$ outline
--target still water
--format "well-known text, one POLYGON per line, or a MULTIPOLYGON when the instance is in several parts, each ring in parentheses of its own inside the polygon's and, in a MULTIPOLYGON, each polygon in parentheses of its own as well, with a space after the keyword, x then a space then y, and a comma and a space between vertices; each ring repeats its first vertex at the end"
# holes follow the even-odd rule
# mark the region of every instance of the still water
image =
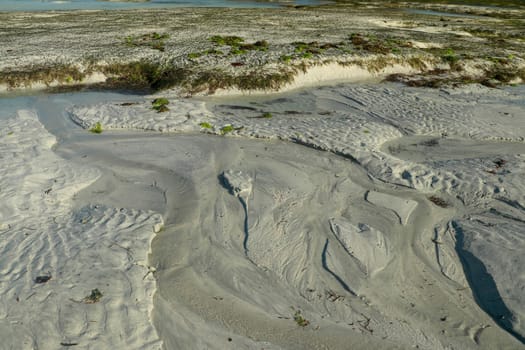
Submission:
POLYGON ((268 8, 289 5, 315 5, 321 3, 322 0, 285 0, 279 1, 257 0, 161 0, 139 1, 114 1, 92 0, 0 0, 0 11, 34 11, 57 10, 74 10, 81 9, 85 10, 110 9, 146 8, 165 7, 222 7, 249 8, 264 7, 268 8))

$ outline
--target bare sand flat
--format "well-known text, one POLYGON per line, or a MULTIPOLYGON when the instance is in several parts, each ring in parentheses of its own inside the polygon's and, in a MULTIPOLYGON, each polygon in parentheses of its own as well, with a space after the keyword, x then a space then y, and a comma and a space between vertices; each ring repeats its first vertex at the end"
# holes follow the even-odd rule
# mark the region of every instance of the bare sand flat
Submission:
POLYGON ((69 125, 69 134, 58 146, 31 110, 14 111, 2 131, 2 224, 4 269, 2 333, 10 347, 17 347, 19 340, 42 347, 76 343, 78 347, 151 348, 347 349, 406 348, 437 349, 517 349, 523 347, 523 233, 525 198, 522 87, 496 90, 474 86, 458 89, 426 90, 385 84, 329 86, 272 96, 170 100, 169 111, 161 113, 151 110, 151 98, 69 106, 61 118, 69 118, 88 129, 100 121, 102 134, 86 133, 69 125), (88 298, 96 288, 103 294, 94 304, 88 298), (37 284, 37 277, 52 277, 37 284), (496 114, 498 123, 489 121, 496 114))

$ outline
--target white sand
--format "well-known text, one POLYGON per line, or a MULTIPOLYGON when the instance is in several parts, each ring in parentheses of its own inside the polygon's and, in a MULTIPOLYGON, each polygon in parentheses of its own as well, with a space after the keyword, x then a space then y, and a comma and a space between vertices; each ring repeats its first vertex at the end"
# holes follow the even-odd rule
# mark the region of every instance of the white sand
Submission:
POLYGON ((76 194, 94 182, 101 174, 96 168, 75 162, 66 162, 51 151, 56 139, 46 131, 32 111, 19 111, 17 117, 5 121, 0 133, 1 174, 0 237, 0 262, 2 278, 0 284, 0 331, 2 335, 1 349, 62 349, 61 344, 78 344, 75 348, 88 349, 116 348, 127 349, 160 348, 159 339, 149 320, 155 283, 151 276, 143 279, 147 272, 147 256, 153 232, 152 226, 163 221, 160 216, 151 212, 97 205, 96 197, 90 204, 77 207, 76 194), (87 304, 82 301, 95 288, 104 293, 99 303, 87 304), (38 276, 52 276, 47 283, 35 283, 38 276))
MULTIPOLYGON (((231 124, 235 129, 230 135, 270 139, 283 139, 342 155, 352 161, 305 149, 234 141, 233 146, 223 138, 217 145, 199 145, 199 151, 179 143, 147 148, 151 153, 163 148, 162 165, 170 152, 192 155, 192 171, 186 166, 172 168, 192 180, 189 204, 183 204, 183 213, 193 213, 171 228, 173 236, 161 235, 152 247, 159 262, 159 292, 156 302, 155 322, 167 349, 198 344, 202 348, 225 348, 230 336, 237 346, 279 348, 364 348, 415 347, 432 349, 447 348, 520 348, 519 342, 496 324, 494 319, 523 338, 523 259, 525 211, 524 154, 525 107, 522 98, 523 89, 492 90, 476 86, 437 90, 413 89, 392 85, 348 85, 295 92, 271 98, 213 99, 207 101, 209 112, 197 102, 171 100, 170 109, 183 112, 190 108, 199 112, 179 123, 178 112, 163 113, 160 125, 175 124, 170 130, 192 130, 220 134, 223 127, 231 124), (290 319, 297 309, 311 322, 303 330, 290 319), (434 195, 449 206, 443 209, 427 200, 434 195), (221 189, 219 175, 225 171, 225 187, 221 189), (244 194, 241 202, 227 191, 231 188, 233 194, 244 194), (260 118, 264 112, 272 112, 272 118, 260 118), (211 124, 211 129, 200 127, 202 121, 211 124), (476 305, 476 301, 491 314, 492 318, 476 305)), ((103 112, 115 107, 105 105, 96 107, 79 107, 71 110, 74 119, 87 126, 102 120, 112 127, 156 128, 154 124, 129 117, 145 106, 121 108, 117 119, 103 112)))
MULTIPOLYGON (((28 135, 26 145, 46 145, 36 154, 27 150, 24 163, 32 165, 23 175, 31 180, 26 205, 37 208, 32 217, 39 222, 51 221, 55 211, 62 213, 62 226, 39 225, 46 238, 58 231, 61 243, 84 245, 74 260, 68 260, 68 250, 55 252, 56 259, 34 271, 51 271, 53 278, 46 284, 34 286, 24 267, 39 253, 12 256, 11 270, 25 271, 24 284, 17 279, 1 285, 6 291, 18 282, 27 289, 55 288, 52 297, 37 299, 41 313, 20 309, 25 324, 46 321, 55 332, 40 333, 20 326, 16 333, 43 348, 47 342, 78 341, 78 347, 144 348, 191 349, 245 348, 250 349, 523 349, 525 309, 522 290, 524 283, 525 161, 523 89, 491 90, 479 87, 450 90, 411 89, 389 84, 333 86, 267 97, 170 100, 168 113, 155 113, 149 100, 125 107, 119 102, 70 108, 69 115, 86 129, 101 121, 104 131, 102 135, 87 135, 58 146, 66 162, 48 150, 54 142, 33 116, 15 119, 0 131, 3 138, 19 123, 31 121, 34 129, 17 127, 28 135), (204 135, 164 135, 112 133, 106 130, 124 128, 221 134, 227 124, 237 129, 223 137, 204 135), (52 215, 41 193, 50 186, 45 182, 67 172, 50 193, 66 193, 52 215), (67 301, 80 299, 97 287, 105 294, 99 303, 90 305, 67 301), (154 286, 147 265, 157 279, 151 326, 149 314, 154 286), (96 328, 101 324, 84 321, 103 315, 106 329, 96 328), (122 294, 121 279, 128 278, 130 294, 122 294), (30 174, 47 171, 36 186, 30 174), (68 309, 67 330, 61 314, 68 309), (150 259, 144 259, 152 238, 150 259), (272 112, 272 118, 261 118, 264 112, 272 112), (74 240, 80 233, 88 238, 74 240), (132 231, 136 240, 128 241, 132 231)), ((6 179, 0 195, 9 199, 1 208, 3 226, 9 233, 17 222, 32 222, 26 217, 15 218, 23 201, 15 194, 16 178, 6 179)), ((1 334, 10 334, 13 323, 0 326, 1 334)), ((23 154, 20 143, 12 143, 13 151, 23 154)), ((1 158, 5 165, 19 158, 1 158)))

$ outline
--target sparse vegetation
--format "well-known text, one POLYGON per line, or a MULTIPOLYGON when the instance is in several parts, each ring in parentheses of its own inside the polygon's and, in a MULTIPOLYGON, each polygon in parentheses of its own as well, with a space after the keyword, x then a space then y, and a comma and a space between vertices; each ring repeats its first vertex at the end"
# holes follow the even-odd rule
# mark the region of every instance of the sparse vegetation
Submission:
POLYGON ((129 36, 124 39, 124 43, 128 46, 133 47, 143 46, 151 48, 163 52, 165 51, 165 40, 169 38, 169 34, 165 33, 161 34, 154 32, 152 33, 144 34, 138 37, 133 36, 129 36))
MULTIPOLYGON (((305 22, 297 22, 293 19, 283 27, 283 33, 302 23, 310 23, 314 30, 302 31, 300 41, 286 43, 277 30, 267 30, 268 40, 244 38, 236 35, 210 35, 190 40, 173 39, 173 50, 168 54, 156 54, 150 50, 167 51, 170 41, 169 29, 156 29, 160 32, 136 33, 129 16, 118 16, 118 23, 132 35, 116 38, 122 45, 106 50, 115 39, 108 35, 100 36, 102 50, 90 50, 74 57, 65 55, 64 62, 54 62, 41 66, 32 63, 22 68, 17 63, 7 64, 0 74, 0 83, 12 88, 28 87, 37 82, 48 86, 59 85, 66 91, 72 90, 93 73, 102 73, 108 78, 105 82, 97 83, 96 87, 157 90, 179 86, 181 93, 212 93, 220 88, 259 89, 277 89, 293 79, 295 74, 314 65, 334 62, 349 66, 359 66, 375 73, 395 64, 408 65, 423 73, 409 78, 398 76, 398 80, 414 86, 438 87, 444 85, 478 83, 494 87, 504 84, 521 83, 525 77, 524 62, 524 46, 522 13, 515 11, 495 10, 487 12, 487 18, 496 17, 499 21, 486 21, 473 18, 464 21, 448 18, 411 16, 407 13, 396 22, 386 23, 393 18, 385 13, 385 25, 371 25, 356 30, 352 35, 348 28, 359 26, 338 26, 327 21, 317 21, 311 11, 302 11, 305 22), (436 31, 415 30, 408 33, 406 28, 436 27, 436 31), (436 66, 443 68, 450 65, 450 69, 432 70, 436 66), (194 43, 202 48, 193 52, 194 43), (147 57, 134 62, 132 57, 147 57), (263 51, 272 51, 264 56, 263 51)), ((20 55, 16 38, 20 34, 39 37, 5 16, 5 21, 18 31, 6 31, 9 44, 5 49, 5 62, 20 55)), ((190 16, 181 21, 197 25, 207 22, 206 16, 190 16)), ((86 23, 98 25, 97 16, 87 13, 82 15, 86 23)), ((159 15, 145 12, 140 14, 148 24, 159 15)), ((252 25, 256 19, 240 13, 238 19, 252 25)), ((166 19, 158 28, 178 28, 175 24, 166 19)), ((381 8, 379 1, 377 11, 387 11, 392 7, 398 8, 399 4, 389 2, 388 8, 381 8)), ((219 29, 227 33, 239 33, 234 25, 219 29)), ((38 25, 47 26, 49 21, 44 19, 34 19, 38 25)), ((350 6, 348 1, 338 1, 337 7, 350 6)), ((351 4, 358 13, 363 5, 351 4)), ((464 10, 452 9, 449 11, 465 14, 464 10)), ((71 30, 78 33, 78 26, 71 26, 71 30)), ((63 16, 64 21, 73 21, 69 16, 63 16)), ((474 15, 478 9, 470 9, 474 15)), ((325 11, 332 11, 330 6, 325 11)))
POLYGON ((273 117, 272 113, 268 112, 265 112, 260 116, 265 119, 269 119, 273 117))
POLYGON ((401 82, 409 86, 420 87, 427 87, 436 88, 444 86, 457 86, 476 83, 489 87, 497 87, 504 84, 508 84, 514 80, 518 80, 525 81, 525 68, 517 68, 512 65, 506 65, 496 64, 484 69, 482 74, 473 75, 467 72, 462 72, 461 69, 451 69, 453 70, 438 69, 427 71, 423 73, 410 75, 402 74, 392 74, 385 80, 401 82))
POLYGON ((198 125, 202 128, 207 129, 212 129, 213 127, 210 123, 206 122, 202 122, 198 125))
POLYGON ((53 64, 55 65, 43 66, 38 66, 22 67, 16 70, 4 70, 0 71, 0 83, 5 83, 10 88, 30 87, 34 83, 42 83, 49 87, 53 83, 67 83, 80 82, 91 72, 89 69, 81 70, 76 66, 69 64, 53 64))
POLYGON ((268 72, 260 69, 245 70, 240 73, 234 73, 215 68, 207 70, 166 66, 142 61, 125 64, 117 64, 101 67, 105 74, 109 75, 106 85, 113 87, 121 87, 160 90, 177 86, 187 93, 192 94, 206 91, 212 93, 221 88, 237 88, 243 90, 274 90, 292 81, 296 71, 293 67, 279 71, 268 72))

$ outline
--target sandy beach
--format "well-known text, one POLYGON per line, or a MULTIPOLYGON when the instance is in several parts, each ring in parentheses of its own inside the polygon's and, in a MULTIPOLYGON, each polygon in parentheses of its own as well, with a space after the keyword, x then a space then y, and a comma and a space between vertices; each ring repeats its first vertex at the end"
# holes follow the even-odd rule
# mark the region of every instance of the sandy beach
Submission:
MULTIPOLYGON (((230 65, 240 57, 188 57, 189 53, 210 49, 210 36, 218 31, 216 14, 231 13, 231 9, 170 9, 181 17, 163 18, 156 32, 178 21, 208 21, 208 27, 172 30, 164 52, 134 45, 107 50, 127 30, 139 31, 131 22, 140 13, 145 23, 160 10, 78 12, 79 32, 90 19, 111 21, 120 16, 123 26, 86 34, 86 44, 72 51, 67 40, 79 39, 76 32, 64 33, 63 49, 41 42, 43 32, 66 25, 74 12, 0 13, 13 26, 0 33, 7 54, 0 57, 1 76, 6 91, 0 101, 0 349, 525 349, 525 179, 525 86, 487 76, 495 60, 461 57, 461 70, 442 57, 442 50, 425 58, 427 64, 447 70, 430 74, 406 62, 413 52, 367 53, 344 53, 345 45, 356 45, 357 39, 307 58, 294 56, 290 67, 277 59, 297 49, 296 41, 337 42, 342 18, 336 9, 368 13, 346 27, 344 36, 358 27, 360 39, 382 29, 411 37, 412 46, 443 45, 449 35, 462 44, 474 40, 467 26, 491 23, 495 28, 507 21, 493 8, 434 5, 421 6, 420 11, 449 11, 459 16, 441 21, 426 12, 406 16, 430 16, 413 27, 396 6, 387 18, 374 5, 351 7, 344 5, 309 8, 239 9, 240 19, 229 20, 220 35, 232 34, 243 20, 281 21, 265 32, 270 48, 244 54, 244 66, 230 65), (114 87, 107 72, 94 70, 74 81, 41 74, 51 61, 84 66, 89 50, 99 50, 98 62, 143 56, 155 63, 158 58, 197 73, 164 90, 93 91, 94 86, 114 87), (288 67, 295 73, 283 86, 247 89, 238 79, 255 67, 267 70, 288 67), (210 65, 236 77, 231 84, 209 80, 198 86, 199 73, 210 65), (11 39, 16 29, 34 44, 26 47, 11 39), (375 62, 379 56, 390 61, 378 70, 362 62, 375 62), (479 72, 479 80, 458 83, 466 73, 479 72), (75 92, 52 92, 50 88, 72 89, 79 82, 84 88, 75 92), (319 15, 321 25, 296 30, 319 15), (300 13, 287 27, 282 22, 287 15, 300 13), (23 26, 24 15, 36 20, 23 26), (397 79, 380 80, 395 73, 397 79)), ((505 67, 518 72, 524 60, 516 50, 524 43, 507 35, 505 67)), ((501 14, 518 21, 523 12, 519 9, 501 9, 501 14)), ((260 38, 261 28, 241 33, 248 43, 260 38)))

